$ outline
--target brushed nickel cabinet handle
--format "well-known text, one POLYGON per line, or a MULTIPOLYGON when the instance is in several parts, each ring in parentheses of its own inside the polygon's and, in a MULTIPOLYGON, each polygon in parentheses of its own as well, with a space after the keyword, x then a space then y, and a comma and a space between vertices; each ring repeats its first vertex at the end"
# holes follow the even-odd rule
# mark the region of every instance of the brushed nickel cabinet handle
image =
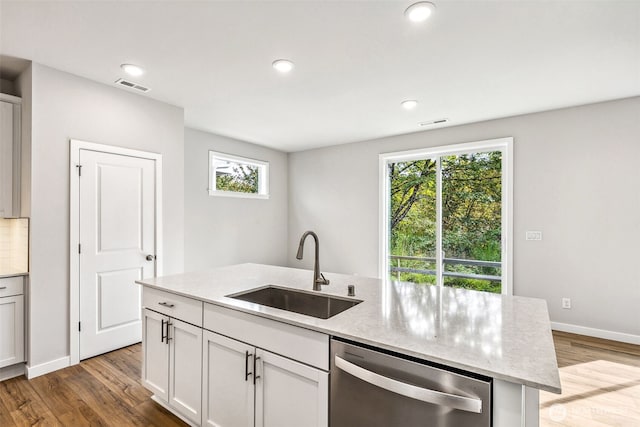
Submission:
POLYGON ((257 356, 257 354, 255 354, 253 360, 253 383, 255 386, 257 378, 261 378, 261 376, 257 375, 257 361, 262 358, 257 356))
POLYGON ((165 307, 172 308, 176 305, 175 304, 166 302, 159 302, 158 304, 165 307))
POLYGON ((248 381, 248 377, 254 373, 248 371, 249 368, 248 365, 249 365, 248 361, 250 357, 253 357, 253 354, 248 351, 245 351, 245 382, 248 381))
POLYGON ((167 330, 166 337, 166 344, 168 345, 170 340, 174 339, 171 337, 170 336, 170 327, 173 326, 173 322, 172 324, 169 319, 166 323, 167 330))

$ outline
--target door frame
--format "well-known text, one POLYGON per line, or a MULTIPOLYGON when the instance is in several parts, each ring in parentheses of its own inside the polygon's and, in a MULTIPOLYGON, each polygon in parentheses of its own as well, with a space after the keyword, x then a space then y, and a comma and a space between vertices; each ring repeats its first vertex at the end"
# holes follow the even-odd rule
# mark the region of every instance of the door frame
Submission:
POLYGON ((78 170, 80 163, 80 150, 86 150, 153 160, 155 165, 155 234, 156 276, 162 275, 163 256, 162 233, 162 154, 78 140, 70 139, 70 148, 69 177, 70 187, 69 258, 70 262, 69 277, 70 281, 69 302, 69 342, 70 366, 80 363, 80 334, 78 328, 80 312, 80 255, 78 251, 79 238, 80 202, 80 178, 78 170))
MULTIPOLYGON (((379 257, 378 265, 379 269, 379 278, 385 280, 388 273, 389 263, 387 255, 390 237, 388 224, 389 218, 389 183, 387 167, 388 163, 395 161, 401 161, 418 160, 438 156, 453 154, 467 154, 475 152, 497 150, 502 151, 502 230, 502 255, 501 259, 502 277, 502 295, 513 295, 513 156, 513 149, 514 141, 513 136, 493 139, 430 147, 397 152, 383 153, 379 154, 379 257)), ((442 242, 442 230, 438 229, 436 238, 438 248, 442 242)), ((438 250, 436 266, 441 265, 442 254, 438 250)), ((438 181, 437 186, 441 187, 440 172, 437 176, 438 181)), ((438 199, 436 203, 440 206, 442 200, 438 199)), ((438 221, 440 224, 442 218, 438 217, 438 221)), ((440 207, 437 211, 441 215, 440 207)))

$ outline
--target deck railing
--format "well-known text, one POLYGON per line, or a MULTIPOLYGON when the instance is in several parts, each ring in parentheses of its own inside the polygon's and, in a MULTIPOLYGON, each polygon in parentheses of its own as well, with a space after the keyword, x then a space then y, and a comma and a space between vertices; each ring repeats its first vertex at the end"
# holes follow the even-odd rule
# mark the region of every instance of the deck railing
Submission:
MULTIPOLYGON (((436 271, 429 269, 421 269, 401 266, 401 260, 405 260, 436 263, 436 257, 426 257, 406 256, 390 255, 390 272, 395 272, 400 279, 400 273, 412 273, 430 275, 436 275, 436 271), (396 260, 396 265, 392 262, 396 260)), ((442 263, 452 265, 464 265, 482 267, 486 267, 501 268, 501 262, 450 258, 444 258, 442 263)), ((501 276, 457 272, 447 271, 443 271, 443 276, 450 277, 476 279, 481 280, 496 281, 498 282, 502 280, 501 276)))

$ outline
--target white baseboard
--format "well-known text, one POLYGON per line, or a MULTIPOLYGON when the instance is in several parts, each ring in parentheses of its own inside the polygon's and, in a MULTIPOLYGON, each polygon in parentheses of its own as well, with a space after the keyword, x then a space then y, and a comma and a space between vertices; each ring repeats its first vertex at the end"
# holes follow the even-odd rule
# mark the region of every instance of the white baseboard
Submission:
POLYGON ((28 379, 30 379, 70 366, 70 356, 66 356, 61 358, 33 366, 26 366, 26 375, 28 379))
POLYGON ((563 332, 573 333, 588 336, 616 341, 633 344, 640 345, 640 335, 636 335, 593 328, 557 322, 551 322, 551 329, 563 332))
POLYGON ((3 381, 12 378, 20 376, 25 374, 25 365, 23 362, 18 364, 0 368, 0 381, 3 381))

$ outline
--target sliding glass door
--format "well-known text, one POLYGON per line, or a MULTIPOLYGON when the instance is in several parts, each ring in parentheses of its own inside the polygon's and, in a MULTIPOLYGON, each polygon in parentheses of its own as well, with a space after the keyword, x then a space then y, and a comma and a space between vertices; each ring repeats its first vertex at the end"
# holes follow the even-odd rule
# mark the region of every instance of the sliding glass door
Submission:
POLYGON ((437 237, 436 218, 437 158, 391 162, 387 165, 388 171, 389 192, 387 196, 389 200, 388 225, 390 231, 389 240, 389 271, 394 280, 409 281, 419 283, 436 284, 436 246, 437 237))
POLYGON ((381 155, 382 246, 381 251, 382 277, 422 285, 450 286, 499 293, 510 293, 510 288, 511 168, 511 137, 497 140, 381 155))

